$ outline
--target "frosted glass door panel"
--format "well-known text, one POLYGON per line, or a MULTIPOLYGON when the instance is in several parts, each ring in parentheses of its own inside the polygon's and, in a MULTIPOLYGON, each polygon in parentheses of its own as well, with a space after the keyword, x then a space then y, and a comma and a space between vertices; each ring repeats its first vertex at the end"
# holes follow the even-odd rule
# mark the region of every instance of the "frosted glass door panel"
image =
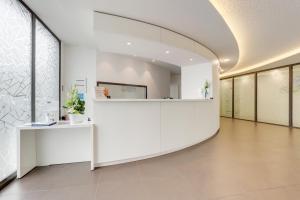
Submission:
POLYGON ((46 121, 46 113, 52 113, 58 121, 59 115, 59 41, 36 19, 36 48, 35 75, 36 81, 35 86, 36 90, 35 94, 36 108, 35 117, 35 121, 46 121))
POLYGON ((228 117, 232 117, 232 78, 228 79, 221 80, 221 112, 221 116, 228 117))
POLYGON ((258 121, 283 125, 289 125, 289 68, 283 68, 281 69, 277 69, 269 71, 258 73, 258 95, 258 106, 258 121))
POLYGON ((252 75, 248 75, 237 77, 234 80, 234 114, 235 118, 250 120, 254 120, 255 116, 255 76, 253 73, 252 75))
POLYGON ((0 181, 1 181, 16 171, 16 143, 15 126, 23 124, 31 121, 31 14, 23 7, 19 1, 15 0, 0 0, 0 109, 0 181))
POLYGON ((296 65, 298 66, 294 66, 293 71, 293 126, 298 127, 300 127, 300 65, 296 65))

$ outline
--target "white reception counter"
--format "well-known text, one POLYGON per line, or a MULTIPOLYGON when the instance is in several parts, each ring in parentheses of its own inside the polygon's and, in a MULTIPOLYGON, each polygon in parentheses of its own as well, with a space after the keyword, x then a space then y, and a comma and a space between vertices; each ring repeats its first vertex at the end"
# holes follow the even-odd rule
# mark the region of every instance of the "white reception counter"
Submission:
POLYGON ((36 166, 44 166, 56 164, 90 161, 92 170, 96 167, 116 164, 149 158, 177 151, 201 142, 215 135, 219 128, 219 119, 217 102, 213 100, 126 100, 93 100, 93 122, 76 125, 61 124, 48 127, 33 127, 23 126, 17 128, 18 144, 18 179, 23 176, 36 166))
POLYGON ((93 107, 94 114, 93 119, 95 126, 94 157, 95 161, 95 166, 103 166, 133 161, 161 155, 180 150, 201 142, 213 136, 218 132, 219 126, 219 119, 217 102, 213 100, 189 100, 149 99, 145 100, 141 99, 116 99, 112 100, 94 100, 93 107))

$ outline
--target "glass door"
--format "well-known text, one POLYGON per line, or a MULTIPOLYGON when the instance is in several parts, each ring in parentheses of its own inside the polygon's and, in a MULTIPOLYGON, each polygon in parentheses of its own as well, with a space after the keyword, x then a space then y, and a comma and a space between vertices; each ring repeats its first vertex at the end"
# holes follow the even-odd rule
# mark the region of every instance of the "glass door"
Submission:
POLYGON ((60 85, 59 87, 60 67, 59 65, 60 61, 60 54, 59 50, 60 46, 59 40, 51 34, 49 30, 38 20, 35 20, 35 121, 46 121, 46 113, 52 113, 55 119, 58 120, 59 118, 59 93, 60 85))
POLYGON ((234 117, 240 119, 251 120, 255 120, 255 74, 251 74, 249 75, 245 75, 237 77, 234 78, 234 117))
POLYGON ((289 126, 289 67, 284 67, 286 68, 275 69, 263 72, 259 72, 257 79, 258 83, 257 88, 257 101, 258 111, 257 116, 259 122, 263 122, 289 126))
POLYGON ((9 176, 16 171, 16 141, 15 126, 31 121, 31 45, 31 14, 18 0, 0 0, 0 109, 0 183, 9 176))
POLYGON ((296 127, 300 127, 300 65, 297 65, 293 67, 293 126, 296 127))
POLYGON ((233 99, 232 98, 233 86, 232 82, 234 80, 231 78, 227 79, 225 79, 221 80, 221 89, 220 93, 221 99, 221 107, 220 105, 221 111, 221 116, 226 117, 232 117, 232 103, 233 99))

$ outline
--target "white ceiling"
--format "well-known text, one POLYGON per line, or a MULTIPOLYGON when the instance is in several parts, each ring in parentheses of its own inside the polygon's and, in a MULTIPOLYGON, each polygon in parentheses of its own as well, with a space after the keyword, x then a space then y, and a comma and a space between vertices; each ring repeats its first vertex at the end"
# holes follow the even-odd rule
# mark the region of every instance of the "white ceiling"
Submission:
POLYGON ((266 66, 271 66, 281 60, 285 63, 289 64, 299 57, 300 51, 300 28, 299 24, 300 14, 300 0, 291 0, 287 1, 281 0, 125 0, 24 0, 49 26, 63 41, 74 44, 95 45, 93 39, 93 10, 101 11, 141 20, 168 28, 188 36, 198 41, 213 51, 220 59, 229 58, 231 61, 227 63, 220 63, 222 67, 228 70, 223 76, 234 74, 257 69, 266 66))
POLYGON ((225 73, 223 76, 244 72, 250 70, 254 70, 270 64, 284 59, 290 62, 295 61, 295 59, 291 59, 291 56, 300 53, 300 28, 299 24, 300 14, 300 0, 235 0, 210 0, 224 18, 237 40, 240 52, 240 55, 238 63, 229 73, 225 73))
POLYGON ((162 26, 190 37, 206 46, 216 54, 220 59, 229 58, 231 61, 221 64, 224 69, 228 69, 234 66, 238 60, 239 54, 237 43, 233 35, 223 19, 208 0, 125 0, 42 0, 25 0, 25 3, 35 11, 38 15, 64 42, 81 45, 95 46, 93 27, 93 10, 100 11, 140 20, 162 26))

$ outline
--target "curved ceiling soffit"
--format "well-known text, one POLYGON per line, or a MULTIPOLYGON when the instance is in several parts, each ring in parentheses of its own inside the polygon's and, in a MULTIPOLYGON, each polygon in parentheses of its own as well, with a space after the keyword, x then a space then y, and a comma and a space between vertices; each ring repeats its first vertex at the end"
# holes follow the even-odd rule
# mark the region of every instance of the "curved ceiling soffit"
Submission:
POLYGON ((235 0, 231 1, 221 0, 209 0, 223 17, 226 22, 232 31, 238 43, 240 50, 240 57, 236 66, 221 75, 221 77, 227 77, 231 76, 280 66, 279 63, 292 64, 296 57, 300 57, 300 41, 298 36, 300 33, 300 28, 296 25, 298 24, 297 20, 300 16, 299 12, 300 4, 295 1, 288 3, 279 0, 269 1, 262 1, 258 0, 248 1, 241 1, 235 0))
POLYGON ((239 51, 238 44, 235 37, 223 18, 215 8, 209 1, 179 0, 148 1, 138 0, 118 1, 120 0, 98 0, 94 7, 98 8, 94 10, 104 13, 107 13, 152 24, 174 32, 178 33, 187 37, 209 49, 219 58, 222 68, 226 71, 236 65, 239 57, 239 51), (223 60, 229 59, 229 61, 225 61, 223 60))
MULTIPOLYGON (((123 19, 137 22, 145 24, 152 26, 169 31, 189 40, 193 42, 194 42, 199 45, 212 55, 208 57, 214 57, 214 59, 208 59, 210 60, 214 60, 217 62, 218 62, 217 60, 220 60, 217 54, 212 50, 208 47, 196 40, 188 36, 171 29, 155 24, 151 23, 141 20, 128 17, 119 15, 106 12, 98 11, 96 10, 93 12, 97 13, 113 17, 115 17, 123 19)), ((204 55, 199 55, 202 56, 204 55)))

